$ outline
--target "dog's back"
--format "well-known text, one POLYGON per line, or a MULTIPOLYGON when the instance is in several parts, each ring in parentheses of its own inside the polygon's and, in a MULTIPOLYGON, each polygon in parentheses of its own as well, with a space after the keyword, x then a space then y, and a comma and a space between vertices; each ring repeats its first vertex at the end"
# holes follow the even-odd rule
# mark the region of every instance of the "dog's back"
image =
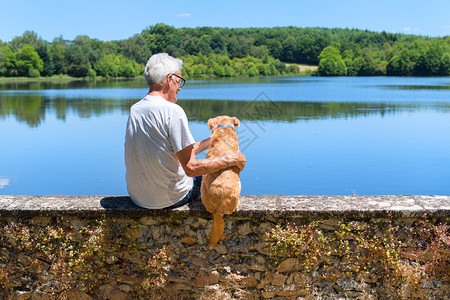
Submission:
MULTIPOLYGON (((210 246, 214 248, 224 231, 223 216, 234 212, 238 206, 241 187, 239 176, 240 170, 236 167, 230 167, 214 173, 204 175, 201 188, 201 193, 202 201, 208 211, 212 213, 214 217, 214 224, 210 234, 210 246)), ((232 118, 223 116, 215 118, 215 123, 209 127, 214 130, 210 138, 210 143, 206 157, 208 159, 212 159, 237 152, 239 148, 237 135, 234 129, 235 123, 231 126, 226 124, 230 122, 239 122, 236 118, 232 118)), ((211 119, 208 123, 212 122, 211 119)))

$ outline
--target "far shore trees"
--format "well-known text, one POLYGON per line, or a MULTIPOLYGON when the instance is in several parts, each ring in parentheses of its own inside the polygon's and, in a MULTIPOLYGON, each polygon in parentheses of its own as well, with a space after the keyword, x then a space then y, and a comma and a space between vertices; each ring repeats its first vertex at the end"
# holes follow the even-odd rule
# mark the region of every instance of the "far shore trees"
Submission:
POLYGON ((0 75, 5 77, 26 76, 36 77, 40 76, 67 75, 77 77, 133 77, 140 73, 149 57, 154 53, 166 52, 173 56, 185 59, 185 71, 188 76, 230 77, 237 76, 270 76, 284 74, 298 74, 298 64, 318 66, 318 76, 450 76, 450 36, 433 38, 422 36, 377 32, 356 29, 279 27, 269 28, 223 28, 215 27, 177 28, 163 24, 156 24, 146 28, 139 34, 124 40, 112 41, 102 41, 84 36, 78 36, 73 40, 66 40, 61 37, 55 38, 51 43, 43 40, 33 31, 28 31, 8 42, 0 42, 0 75))

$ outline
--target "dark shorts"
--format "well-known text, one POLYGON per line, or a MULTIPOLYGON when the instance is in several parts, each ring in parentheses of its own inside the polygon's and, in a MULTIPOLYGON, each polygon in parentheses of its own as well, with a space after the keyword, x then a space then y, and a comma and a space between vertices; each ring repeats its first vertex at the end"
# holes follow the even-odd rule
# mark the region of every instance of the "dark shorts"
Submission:
POLYGON ((189 203, 197 202, 201 202, 201 184, 203 176, 193 177, 194 183, 193 187, 189 192, 183 199, 176 203, 171 206, 164 208, 167 209, 172 209, 185 205, 189 203))

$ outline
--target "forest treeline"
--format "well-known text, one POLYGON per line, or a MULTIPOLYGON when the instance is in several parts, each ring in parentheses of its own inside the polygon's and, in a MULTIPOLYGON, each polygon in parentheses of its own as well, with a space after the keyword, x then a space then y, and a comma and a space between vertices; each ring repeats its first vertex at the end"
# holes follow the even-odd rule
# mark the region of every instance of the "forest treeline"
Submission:
POLYGON ((165 52, 184 60, 183 74, 190 76, 216 76, 221 77, 274 75, 298 73, 299 69, 294 64, 318 65, 317 75, 328 76, 446 76, 450 75, 450 36, 433 38, 420 36, 352 29, 302 28, 294 27, 256 28, 219 28, 215 27, 177 28, 163 24, 155 24, 130 38, 116 41, 102 41, 84 36, 77 36, 72 42, 59 37, 50 42, 41 39, 34 31, 27 31, 21 36, 16 37, 9 42, 0 42, 0 76, 10 77, 19 76, 37 77, 42 76, 67 75, 75 77, 133 77, 142 75, 144 66, 149 57, 154 53, 165 52))

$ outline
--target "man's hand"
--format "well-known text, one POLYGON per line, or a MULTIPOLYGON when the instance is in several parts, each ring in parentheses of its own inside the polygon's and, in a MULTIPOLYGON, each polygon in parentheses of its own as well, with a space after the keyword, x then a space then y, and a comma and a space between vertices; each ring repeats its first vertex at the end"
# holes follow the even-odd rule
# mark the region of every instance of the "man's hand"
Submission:
POLYGON ((235 155, 236 155, 236 168, 237 166, 240 170, 241 171, 243 170, 246 164, 246 159, 242 152, 238 151, 235 155))
POLYGON ((246 163, 246 159, 244 155, 239 151, 238 151, 233 154, 226 155, 215 159, 216 160, 221 159, 225 161, 230 166, 236 166, 241 172, 244 168, 246 163))
POLYGON ((246 159, 244 155, 239 151, 232 154, 212 159, 204 159, 196 160, 195 155, 194 144, 189 146, 178 152, 177 151, 177 156, 185 172, 189 177, 193 177, 203 175, 207 173, 213 173, 218 171, 229 167, 236 166, 241 172, 244 168, 246 163, 246 159))

